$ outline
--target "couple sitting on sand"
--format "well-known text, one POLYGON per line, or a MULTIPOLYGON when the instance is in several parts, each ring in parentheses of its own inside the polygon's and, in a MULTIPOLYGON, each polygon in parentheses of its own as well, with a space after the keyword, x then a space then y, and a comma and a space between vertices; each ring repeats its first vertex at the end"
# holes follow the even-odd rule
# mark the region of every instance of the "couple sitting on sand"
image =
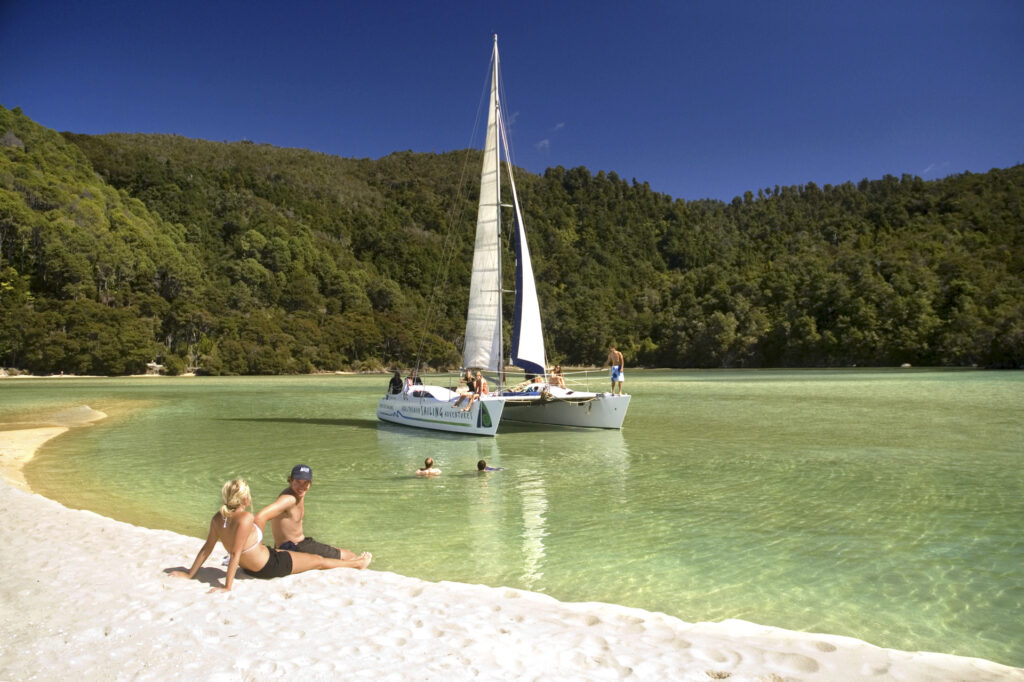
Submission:
POLYGON ((240 566, 252 577, 267 579, 316 570, 344 567, 362 569, 368 566, 373 556, 367 551, 358 556, 348 550, 324 545, 304 536, 302 524, 305 512, 305 496, 312 484, 311 468, 305 465, 296 465, 288 479, 289 487, 280 493, 278 499, 255 515, 247 511, 252 502, 248 485, 242 478, 226 482, 222 489, 222 507, 211 519, 208 536, 189 571, 174 571, 169 574, 175 577, 193 578, 212 552, 218 539, 230 554, 224 587, 215 587, 211 591, 230 591, 236 570, 240 566), (269 519, 277 549, 262 545, 263 529, 269 519))

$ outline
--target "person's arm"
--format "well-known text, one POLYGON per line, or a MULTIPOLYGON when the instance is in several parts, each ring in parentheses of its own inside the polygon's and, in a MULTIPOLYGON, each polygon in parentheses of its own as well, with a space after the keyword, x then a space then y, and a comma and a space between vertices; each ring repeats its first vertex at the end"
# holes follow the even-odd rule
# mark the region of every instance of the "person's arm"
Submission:
POLYGON ((254 522, 256 526, 263 530, 267 522, 279 516, 296 504, 296 498, 291 495, 280 495, 275 502, 268 505, 259 511, 254 517, 254 522))
POLYGON ((174 577, 179 577, 191 579, 195 577, 199 569, 203 565, 214 549, 218 539, 216 533, 214 525, 218 517, 214 516, 211 520, 207 539, 197 555, 193 564, 188 572, 180 571, 173 571, 169 574, 174 577))

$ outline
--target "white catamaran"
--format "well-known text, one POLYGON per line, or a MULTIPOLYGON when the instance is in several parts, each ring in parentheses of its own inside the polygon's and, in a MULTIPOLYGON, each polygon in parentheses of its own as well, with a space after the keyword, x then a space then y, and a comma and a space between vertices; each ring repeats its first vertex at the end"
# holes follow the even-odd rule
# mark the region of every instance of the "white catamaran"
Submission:
POLYGON ((443 386, 413 385, 398 393, 388 393, 378 402, 377 415, 380 420, 421 428, 479 435, 494 435, 502 419, 545 424, 614 429, 621 428, 631 396, 571 390, 548 380, 539 305, 523 220, 509 159, 506 127, 499 96, 499 64, 497 38, 495 34, 492 61, 493 68, 465 339, 463 366, 496 374, 499 388, 473 402, 468 412, 458 400, 459 394, 443 386), (513 243, 516 260, 516 280, 511 362, 533 378, 506 390, 502 331, 501 204, 501 155, 503 149, 513 211, 513 243))

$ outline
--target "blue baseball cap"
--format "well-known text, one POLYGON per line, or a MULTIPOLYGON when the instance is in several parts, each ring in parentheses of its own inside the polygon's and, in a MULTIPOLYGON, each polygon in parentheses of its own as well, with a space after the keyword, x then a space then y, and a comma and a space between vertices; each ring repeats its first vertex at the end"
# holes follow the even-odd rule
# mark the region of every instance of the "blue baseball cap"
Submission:
POLYGON ((307 480, 312 481, 312 475, 311 468, 306 465, 296 465, 292 470, 290 478, 297 480, 307 480))

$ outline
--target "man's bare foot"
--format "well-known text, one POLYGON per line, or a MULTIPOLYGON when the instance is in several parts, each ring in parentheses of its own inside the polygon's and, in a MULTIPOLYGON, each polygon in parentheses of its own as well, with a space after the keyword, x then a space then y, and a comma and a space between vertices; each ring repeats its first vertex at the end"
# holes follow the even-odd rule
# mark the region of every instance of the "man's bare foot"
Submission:
POLYGON ((369 552, 363 552, 359 557, 360 560, 362 560, 361 565, 355 567, 361 570, 368 567, 372 559, 372 554, 369 552))

